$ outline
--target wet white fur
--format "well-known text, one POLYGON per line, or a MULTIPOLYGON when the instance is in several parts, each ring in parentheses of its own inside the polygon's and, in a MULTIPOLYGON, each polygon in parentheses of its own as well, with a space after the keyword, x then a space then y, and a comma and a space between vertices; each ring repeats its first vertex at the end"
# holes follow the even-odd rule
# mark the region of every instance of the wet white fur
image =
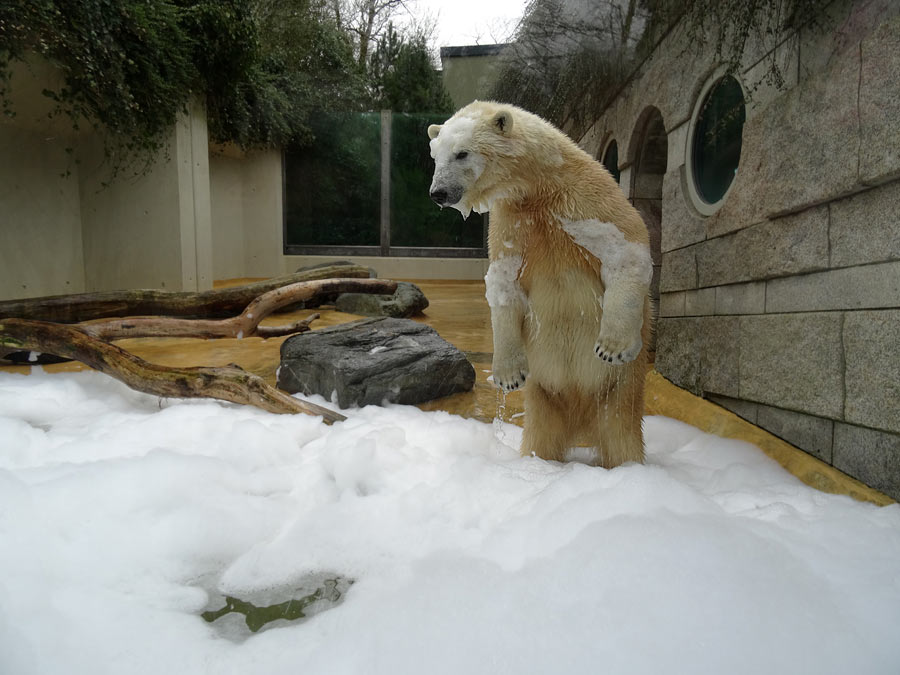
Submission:
POLYGON ((440 134, 430 141, 430 153, 435 162, 435 169, 430 191, 434 191, 439 188, 458 187, 462 189, 462 200, 450 205, 460 211, 465 219, 474 210, 481 212, 489 211, 489 205, 471 204, 464 198, 470 187, 476 183, 485 168, 485 158, 469 147, 477 121, 475 116, 460 116, 452 119, 440 127, 440 134), (457 159, 457 155, 463 151, 469 154, 463 159, 457 159))

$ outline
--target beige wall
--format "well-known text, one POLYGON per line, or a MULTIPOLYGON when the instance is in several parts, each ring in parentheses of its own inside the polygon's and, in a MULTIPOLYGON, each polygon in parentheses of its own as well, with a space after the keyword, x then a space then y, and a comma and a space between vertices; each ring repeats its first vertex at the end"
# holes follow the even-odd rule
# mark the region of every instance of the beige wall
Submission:
POLYGON ((13 118, 0 118, 0 299, 6 299, 124 288, 164 288, 172 290, 199 290, 210 288, 213 280, 208 145, 205 111, 197 104, 180 117, 166 141, 166 147, 149 167, 125 167, 113 181, 109 163, 105 158, 103 138, 86 124, 76 134, 64 116, 48 119, 49 105, 41 90, 59 85, 59 74, 46 63, 36 59, 15 66, 11 80, 13 118))
POLYGON ((441 49, 441 57, 443 73, 443 82, 456 110, 477 99, 483 100, 488 97, 496 79, 500 62, 499 57, 501 45, 479 45, 470 47, 446 47, 441 49))
POLYGON ((77 171, 72 158, 65 150, 70 143, 64 139, 49 138, 44 134, 0 123, 0 299, 14 299, 47 295, 82 292, 85 288, 79 191, 77 174, 62 177, 69 170, 77 171))
POLYGON ((283 198, 282 157, 280 151, 268 151, 248 155, 243 166, 243 209, 246 276, 262 277, 280 274, 283 267, 283 198))
POLYGON ((282 221, 282 173, 281 152, 274 150, 244 153, 232 148, 213 148, 210 158, 210 185, 213 229, 214 273, 216 279, 276 276, 284 272, 282 221))
POLYGON ((210 171, 211 207, 213 230, 213 272, 215 279, 231 279, 245 276, 244 244, 243 191, 241 159, 227 156, 217 153, 210 156, 209 165, 210 171))
POLYGON ((79 146, 81 204, 86 290, 91 291, 130 288, 161 288, 171 290, 204 290, 212 287, 212 255, 206 124, 202 109, 194 106, 187 115, 182 115, 167 141, 166 147, 148 171, 135 178, 126 173, 110 182, 110 167, 104 159, 102 139, 95 135, 83 141, 79 146))

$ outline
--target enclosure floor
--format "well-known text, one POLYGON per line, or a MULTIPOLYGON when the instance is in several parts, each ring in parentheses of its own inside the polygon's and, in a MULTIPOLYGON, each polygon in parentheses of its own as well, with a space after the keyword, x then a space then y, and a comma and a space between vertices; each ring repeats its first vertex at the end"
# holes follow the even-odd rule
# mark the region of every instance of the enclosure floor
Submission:
MULTIPOLYGON (((492 355, 492 339, 489 309, 484 296, 484 283, 479 281, 414 281, 424 292, 430 303, 423 316, 415 319, 433 327, 439 334, 466 354, 476 371, 476 383, 473 391, 436 400, 420 405, 423 410, 441 410, 489 422, 496 417, 521 425, 523 421, 523 398, 519 391, 503 397, 489 380, 492 355)), ((804 482, 818 489, 880 504, 892 503, 891 499, 724 409, 673 385, 651 369, 647 374, 645 414, 672 417, 719 436, 744 440, 756 445, 804 482)), ((175 338, 144 338, 118 341, 121 347, 148 361, 169 366, 220 366, 236 364, 263 377, 274 386, 280 347, 285 338, 262 339, 258 338, 208 340, 175 338)), ((324 308, 277 315, 264 320, 265 325, 285 324, 317 312, 322 316, 312 324, 314 329, 347 322, 361 317, 324 308)), ((87 369, 78 362, 45 366, 47 372, 68 372, 87 369)), ((2 366, 0 371, 29 372, 29 366, 2 366)), ((216 287, 224 287, 251 280, 239 279, 217 282, 216 287)))

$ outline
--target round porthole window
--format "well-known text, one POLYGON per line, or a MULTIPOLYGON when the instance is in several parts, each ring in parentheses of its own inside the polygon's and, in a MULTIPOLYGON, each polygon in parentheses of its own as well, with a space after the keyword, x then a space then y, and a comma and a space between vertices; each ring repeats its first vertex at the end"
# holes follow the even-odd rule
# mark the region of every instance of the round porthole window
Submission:
POLYGON ((618 150, 616 140, 611 140, 606 148, 601 161, 605 167, 610 173, 617 183, 620 182, 620 172, 618 166, 618 150))
POLYGON ((741 155, 742 131, 746 116, 744 97, 740 83, 733 76, 727 75, 713 82, 700 96, 701 103, 695 115, 690 145, 690 166, 692 177, 692 186, 696 192, 695 204, 702 213, 711 214, 721 205, 736 175, 741 155))

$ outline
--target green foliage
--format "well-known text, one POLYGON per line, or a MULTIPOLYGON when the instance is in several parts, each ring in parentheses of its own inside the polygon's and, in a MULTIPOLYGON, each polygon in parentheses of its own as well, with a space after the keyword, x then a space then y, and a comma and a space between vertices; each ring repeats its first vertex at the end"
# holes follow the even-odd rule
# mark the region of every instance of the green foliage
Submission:
POLYGON ((310 112, 325 105, 358 109, 364 99, 363 81, 355 69, 349 41, 329 19, 322 0, 287 0, 280 2, 233 0, 8 0, 0 5, 0 97, 6 114, 13 115, 10 85, 13 62, 26 60, 32 52, 61 68, 63 86, 44 93, 56 103, 52 115, 68 115, 76 128, 85 123, 104 129, 108 153, 117 165, 138 155, 148 160, 158 151, 177 116, 193 95, 206 101, 211 138, 221 141, 233 141, 244 147, 309 142, 312 137, 307 122, 310 112))
POLYGON ((397 33, 390 24, 385 34, 379 41, 369 63, 369 84, 371 95, 371 103, 375 109, 390 109, 396 112, 450 112, 453 105, 444 87, 441 75, 432 65, 426 39, 420 35, 405 37, 397 33))
POLYGON ((578 137, 600 116, 632 73, 652 52, 660 39, 675 28, 684 32, 681 42, 696 51, 713 49, 717 60, 726 65, 729 73, 737 72, 749 47, 771 56, 761 80, 782 87, 784 78, 773 52, 787 32, 803 26, 816 28, 828 0, 599 0, 589 3, 566 0, 532 0, 520 25, 515 43, 508 51, 492 97, 520 105, 539 114, 578 137))
POLYGON ((24 60, 31 51, 62 67, 64 79, 62 88, 44 93, 56 103, 53 115, 67 114, 76 128, 84 122, 108 128, 128 152, 152 151, 158 148, 162 133, 172 124, 179 108, 185 104, 196 78, 191 41, 186 40, 179 6, 166 2, 146 2, 110 0, 17 0, 0 6, 0 85, 6 114, 13 114, 9 101, 11 61, 24 60))
POLYGON ((331 579, 326 579, 321 586, 311 593, 295 599, 293 598, 273 605, 259 606, 232 596, 225 596, 225 605, 218 610, 202 612, 201 617, 206 621, 211 623, 230 613, 238 613, 244 615, 247 628, 254 634, 266 625, 277 620, 283 620, 294 621, 300 619, 307 618, 307 612, 312 605, 319 603, 337 604, 342 598, 343 594, 338 586, 348 582, 339 577, 331 579))
POLYGON ((309 120, 320 110, 361 110, 365 102, 365 83, 355 64, 349 39, 329 15, 323 0, 285 0, 274 3, 256 0, 254 16, 260 39, 257 57, 240 77, 223 78, 207 87, 208 114, 211 138, 223 141, 231 140, 243 147, 262 145, 275 147, 308 145, 314 139, 309 120))

